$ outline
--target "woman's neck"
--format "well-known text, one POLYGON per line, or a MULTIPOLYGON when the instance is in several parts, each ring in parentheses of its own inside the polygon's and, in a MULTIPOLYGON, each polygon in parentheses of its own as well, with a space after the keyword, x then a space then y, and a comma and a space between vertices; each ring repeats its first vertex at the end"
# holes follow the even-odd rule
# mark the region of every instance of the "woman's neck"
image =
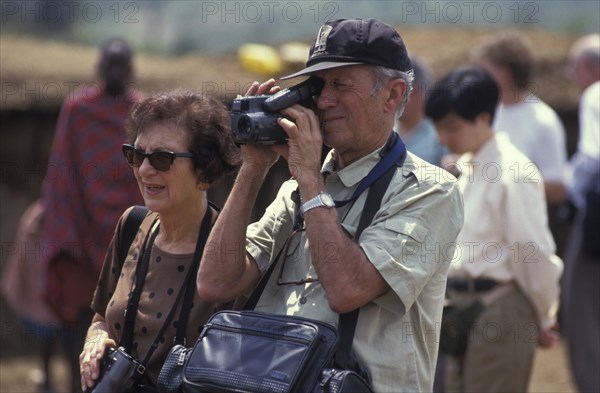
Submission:
POLYGON ((176 254, 182 254, 194 252, 202 221, 208 205, 206 198, 184 210, 176 213, 164 214, 160 214, 160 231, 155 243, 161 250, 176 254))

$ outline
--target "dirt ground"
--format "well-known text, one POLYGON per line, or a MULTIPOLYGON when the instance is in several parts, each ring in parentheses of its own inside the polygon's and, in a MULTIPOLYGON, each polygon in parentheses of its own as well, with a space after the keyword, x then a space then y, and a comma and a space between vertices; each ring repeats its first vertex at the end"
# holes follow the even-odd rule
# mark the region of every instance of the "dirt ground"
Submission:
MULTIPOLYGON (((533 374, 528 392, 537 393, 563 393, 576 392, 571 380, 564 346, 562 342, 558 347, 548 350, 538 350, 535 361, 533 374)), ((41 372, 38 367, 37 359, 30 357, 15 357, 0 360, 0 393, 31 393, 38 392, 37 384, 41 378, 41 372)), ((62 359, 58 359, 53 363, 52 371, 57 383, 55 387, 56 392, 66 392, 65 378, 66 372, 66 364, 62 359)))

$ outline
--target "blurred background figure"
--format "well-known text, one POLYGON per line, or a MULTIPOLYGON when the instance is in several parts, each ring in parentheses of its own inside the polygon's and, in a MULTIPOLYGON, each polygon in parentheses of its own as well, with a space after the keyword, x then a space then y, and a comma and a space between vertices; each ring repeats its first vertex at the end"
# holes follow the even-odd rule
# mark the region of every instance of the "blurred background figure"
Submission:
POLYGON ((404 111, 396 123, 395 130, 399 133, 409 150, 416 155, 434 165, 440 166, 442 157, 447 153, 447 149, 440 143, 432 122, 425 116, 424 109, 424 105, 426 94, 431 82, 431 73, 429 68, 423 60, 415 56, 411 57, 414 75, 413 90, 404 111))
MULTIPOLYGON (((534 51, 530 42, 521 35, 511 32, 505 32, 489 37, 473 50, 472 54, 475 61, 490 73, 500 88, 500 102, 496 112, 493 128, 499 132, 505 132, 510 138, 511 142, 535 164, 543 178, 550 225, 557 247, 557 254, 562 255, 565 233, 563 223, 558 220, 558 211, 565 198, 565 190, 563 177, 567 157, 565 133, 561 120, 553 109, 535 95, 536 90, 533 80, 535 69, 534 51)), ((523 172, 531 178, 537 170, 532 166, 526 165, 511 170, 523 172)))
POLYGON ((52 380, 50 370, 50 365, 53 351, 56 347, 52 344, 61 337, 60 319, 44 301, 42 290, 42 277, 39 273, 39 255, 41 236, 44 215, 42 202, 38 199, 31 204, 23 214, 20 220, 14 242, 14 247, 8 257, 7 263, 2 272, 2 294, 13 311, 19 316, 21 327, 36 339, 36 347, 39 351, 42 369, 40 374, 36 376, 34 371, 30 371, 30 375, 39 386, 41 392, 52 392, 52 380))
POLYGON ((600 392, 600 292, 600 92, 600 34, 593 34, 581 38, 574 43, 569 54, 569 75, 582 92, 579 107, 579 137, 577 150, 569 162, 572 173, 568 182, 568 199, 575 205, 577 212, 566 254, 566 270, 564 286, 565 325, 572 372, 577 385, 581 392, 600 392))
MULTIPOLYGON (((111 39, 102 45, 97 70, 99 82, 75 92, 62 106, 50 155, 49 165, 42 189, 43 214, 41 266, 43 277, 50 277, 53 266, 65 260, 75 261, 90 268, 97 278, 116 224, 123 211, 129 206, 143 203, 137 184, 123 157, 121 145, 126 141, 124 122, 131 106, 141 98, 133 90, 133 54, 127 43, 120 39, 111 39)), ((72 309, 68 320, 62 319, 65 338, 61 346, 65 349, 71 373, 71 391, 79 391, 79 366, 78 357, 89 322, 93 314, 90 307, 95 284, 81 287, 77 281, 85 277, 73 277, 73 282, 63 282, 64 287, 79 285, 81 309, 72 309)))
MULTIPOLYGON (((553 347, 559 338, 554 327, 559 301, 559 282, 563 267, 563 261, 555 255, 555 246, 548 227, 542 180, 540 174, 535 174, 533 181, 525 181, 527 175, 521 171, 517 179, 509 168, 527 163, 529 159, 517 149, 503 133, 494 132, 492 126, 499 95, 499 87, 488 73, 479 67, 457 69, 447 74, 437 83, 427 99, 426 112, 433 121, 440 139, 452 152, 461 155, 457 163, 462 172, 457 182, 463 194, 465 210, 464 226, 458 236, 447 282, 447 304, 457 310, 474 315, 472 320, 463 316, 463 322, 470 328, 465 351, 447 351, 444 367, 444 392, 523 392, 527 391, 537 345, 546 348, 553 347), (497 169, 497 177, 492 180, 484 168, 493 164, 497 169), (476 311, 465 311, 477 306, 478 302, 485 304, 476 311), (490 326, 495 332, 492 338, 490 326)), ((452 336, 447 342, 442 335, 442 344, 457 340, 452 336)))

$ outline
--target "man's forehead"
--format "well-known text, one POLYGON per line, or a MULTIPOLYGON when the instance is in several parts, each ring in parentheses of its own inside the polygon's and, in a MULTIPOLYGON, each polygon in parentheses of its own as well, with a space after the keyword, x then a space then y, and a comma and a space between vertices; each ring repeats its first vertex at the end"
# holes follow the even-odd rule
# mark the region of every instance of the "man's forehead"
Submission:
POLYGON ((355 77, 354 78, 370 77, 372 73, 373 66, 360 64, 361 65, 349 65, 332 68, 324 70, 317 71, 310 74, 322 79, 347 78, 355 77))

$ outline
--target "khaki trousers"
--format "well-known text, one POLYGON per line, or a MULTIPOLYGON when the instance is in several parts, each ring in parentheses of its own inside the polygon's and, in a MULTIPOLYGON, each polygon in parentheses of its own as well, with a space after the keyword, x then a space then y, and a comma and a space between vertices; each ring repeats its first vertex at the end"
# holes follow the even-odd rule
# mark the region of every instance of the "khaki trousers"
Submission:
MULTIPOLYGON (((470 334, 467 352, 461 357, 446 356, 444 383, 445 392, 526 392, 527 390, 538 338, 538 328, 535 311, 528 300, 517 287, 513 286, 511 290, 488 306, 478 317, 470 334)), ((458 306, 467 304, 482 294, 474 292, 458 292, 452 297, 453 303, 458 306)))

